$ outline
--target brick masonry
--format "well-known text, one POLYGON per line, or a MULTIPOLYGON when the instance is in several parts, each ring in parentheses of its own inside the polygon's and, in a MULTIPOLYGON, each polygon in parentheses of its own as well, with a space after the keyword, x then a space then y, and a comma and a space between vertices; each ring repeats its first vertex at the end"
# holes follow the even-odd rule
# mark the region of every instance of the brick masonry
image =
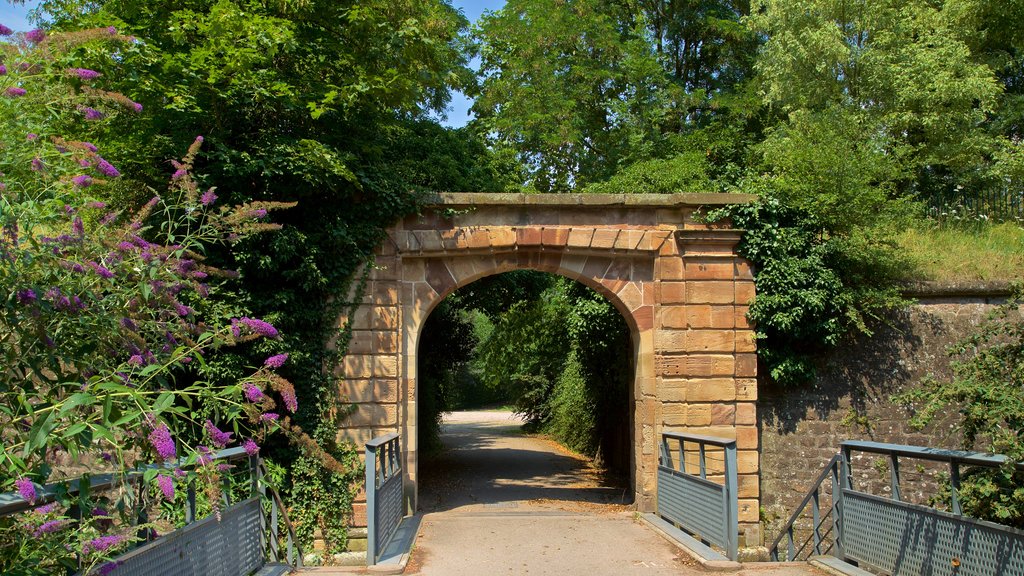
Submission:
MULTIPOLYGON (((377 254, 366 292, 353 316, 338 318, 339 327, 351 322, 352 336, 349 353, 340 369, 341 393, 355 407, 338 436, 360 444, 379 434, 400 431, 407 451, 406 486, 411 506, 415 507, 417 471, 416 354, 421 326, 433 308, 452 291, 485 276, 524 268, 559 274, 584 283, 607 297, 628 321, 635 350, 635 374, 632 389, 632 480, 637 510, 654 510, 656 494, 657 439, 663 429, 737 438, 740 462, 741 531, 757 540, 759 505, 756 360, 752 328, 745 320, 745 310, 754 293, 752 268, 734 252, 740 233, 726 227, 705 225, 693 216, 699 208, 749 201, 749 197, 737 195, 578 195, 446 194, 439 196, 436 207, 394 225, 377 254)), ((365 502, 355 503, 355 525, 365 525, 365 502)))

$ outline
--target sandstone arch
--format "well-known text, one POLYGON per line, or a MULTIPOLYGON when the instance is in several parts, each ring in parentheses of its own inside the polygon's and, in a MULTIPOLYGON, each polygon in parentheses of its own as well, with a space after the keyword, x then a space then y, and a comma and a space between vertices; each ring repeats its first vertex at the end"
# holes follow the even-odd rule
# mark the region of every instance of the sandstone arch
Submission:
POLYGON ((531 269, 563 275, 586 284, 608 298, 624 316, 632 334, 635 373, 632 388, 632 475, 636 508, 651 511, 655 501, 658 434, 664 429, 736 437, 739 451, 741 522, 749 540, 757 539, 758 503, 758 440, 755 415, 756 363, 753 333, 745 314, 754 289, 750 265, 735 254, 739 232, 723 226, 708 226, 693 217, 699 208, 748 201, 749 197, 723 194, 603 195, 443 194, 422 216, 410 216, 392 227, 379 249, 366 292, 351 320, 353 336, 341 373, 341 393, 356 406, 339 434, 358 443, 382 433, 401 431, 407 450, 407 491, 414 506, 416 495, 416 354, 421 326, 431 311, 447 294, 484 276, 514 270, 531 269))

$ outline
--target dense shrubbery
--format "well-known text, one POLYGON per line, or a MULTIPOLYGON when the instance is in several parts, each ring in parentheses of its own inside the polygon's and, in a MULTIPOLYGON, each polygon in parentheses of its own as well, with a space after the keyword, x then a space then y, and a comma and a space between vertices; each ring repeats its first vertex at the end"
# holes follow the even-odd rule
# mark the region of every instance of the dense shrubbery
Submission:
MULTIPOLYGON (((137 115, 142 108, 123 95, 95 88, 99 73, 87 68, 68 67, 67 52, 98 43, 131 41, 109 28, 48 36, 38 29, 3 45, 5 73, 0 78, 1 91, 0 200, 0 340, 5 376, 0 383, 0 420, 4 445, 0 453, 0 486, 35 502, 44 482, 65 480, 66 471, 53 468, 61 454, 92 463, 91 470, 123 474, 140 464, 157 463, 143 478, 160 497, 173 501, 177 488, 196 481, 216 494, 222 471, 210 462, 211 451, 237 444, 254 454, 283 415, 297 410, 292 384, 274 372, 287 361, 287 354, 271 356, 234 381, 211 381, 205 358, 224 347, 280 335, 273 325, 248 315, 247 308, 212 299, 234 273, 210 265, 204 256, 215 244, 228 247, 255 233, 280 228, 264 222, 269 210, 287 206, 270 202, 224 207, 213 189, 200 190, 192 169, 204 138, 196 138, 182 161, 174 161, 169 188, 133 210, 117 209, 100 200, 100 186, 122 175, 93 143, 61 137, 79 122, 100 122, 123 111, 137 115)), ((63 568, 90 571, 136 538, 136 530, 124 524, 133 490, 123 488, 102 496, 104 505, 79 520, 71 506, 90 511, 100 500, 62 496, 42 510, 0 520, 0 568, 5 573, 48 573, 63 568)))

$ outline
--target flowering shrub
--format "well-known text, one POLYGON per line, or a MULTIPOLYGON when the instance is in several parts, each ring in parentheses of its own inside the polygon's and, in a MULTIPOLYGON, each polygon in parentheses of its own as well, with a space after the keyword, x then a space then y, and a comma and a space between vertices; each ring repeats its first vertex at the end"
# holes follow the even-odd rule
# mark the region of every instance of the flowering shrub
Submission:
MULTIPOLYGON (((208 265, 203 254, 214 244, 230 245, 249 235, 278 228, 264 221, 269 211, 289 204, 257 202, 235 207, 219 206, 214 189, 200 190, 191 169, 204 140, 198 136, 183 159, 176 161, 168 190, 133 210, 117 210, 102 202, 100 187, 122 175, 96 145, 55 134, 72 121, 96 122, 123 112, 135 114, 143 108, 128 97, 90 86, 100 74, 66 64, 66 48, 94 41, 128 41, 109 28, 58 35, 34 31, 0 44, 0 124, 0 356, 4 370, 0 379, 0 489, 17 491, 29 503, 38 500, 41 485, 78 473, 57 470, 55 462, 70 460, 89 469, 123 474, 143 463, 162 462, 143 476, 155 492, 173 501, 176 487, 193 481, 205 486, 215 507, 222 471, 211 463, 213 451, 236 444, 255 454, 264 436, 278 428, 281 415, 298 408, 293 385, 273 372, 287 361, 287 354, 275 355, 238 382, 216 385, 205 377, 204 356, 221 347, 279 336, 272 324, 247 316, 242 308, 211 310, 207 297, 234 274, 208 265)), ((23 515, 0 518, 0 573, 51 573, 58 567, 101 574, 114 569, 106 561, 135 539, 139 526, 127 528, 104 509, 78 517, 67 497, 23 515)), ((124 514, 132 491, 125 488, 103 496, 114 515, 124 514)), ((84 494, 73 502, 80 511, 91 495, 84 494)))

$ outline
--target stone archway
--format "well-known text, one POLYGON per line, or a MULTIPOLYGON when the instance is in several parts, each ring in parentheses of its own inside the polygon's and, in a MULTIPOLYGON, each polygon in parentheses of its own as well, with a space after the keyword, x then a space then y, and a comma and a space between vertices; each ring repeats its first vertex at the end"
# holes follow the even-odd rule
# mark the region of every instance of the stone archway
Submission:
MULTIPOLYGON (((747 196, 721 194, 631 195, 443 194, 423 215, 408 217, 390 229, 369 275, 367 288, 352 318, 340 318, 342 323, 351 321, 352 339, 341 372, 341 393, 356 406, 340 435, 359 443, 386 432, 401 432, 406 450, 407 492, 415 506, 418 460, 416 445, 416 354, 422 325, 433 308, 449 293, 484 276, 525 268, 563 275, 590 286, 609 299, 626 319, 633 343, 635 373, 631 391, 632 451, 631 476, 637 510, 651 511, 655 504, 658 439, 663 429, 737 438, 741 528, 752 545, 758 540, 758 439, 755 414, 756 362, 753 330, 744 316, 754 291, 750 265, 735 254, 739 231, 700 223, 694 216, 698 209, 749 201, 747 196)), ((357 502, 355 523, 365 525, 357 502)))

